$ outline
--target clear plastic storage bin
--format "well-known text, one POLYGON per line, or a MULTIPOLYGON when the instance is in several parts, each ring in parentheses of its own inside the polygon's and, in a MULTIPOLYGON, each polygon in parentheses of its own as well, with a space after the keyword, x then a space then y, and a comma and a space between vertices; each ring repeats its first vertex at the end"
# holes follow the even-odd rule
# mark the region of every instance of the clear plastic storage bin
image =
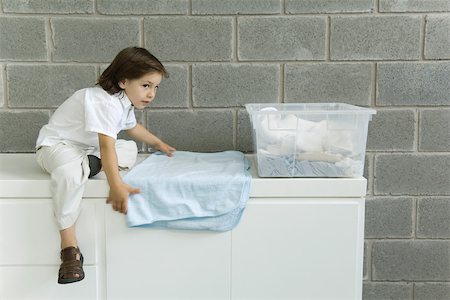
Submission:
POLYGON ((253 129, 253 135, 255 150, 257 156, 258 174, 262 177, 358 177, 363 175, 368 127, 368 122, 376 112, 375 110, 341 103, 320 103, 286 104, 266 103, 264 104, 247 104, 246 108, 250 115, 253 129))

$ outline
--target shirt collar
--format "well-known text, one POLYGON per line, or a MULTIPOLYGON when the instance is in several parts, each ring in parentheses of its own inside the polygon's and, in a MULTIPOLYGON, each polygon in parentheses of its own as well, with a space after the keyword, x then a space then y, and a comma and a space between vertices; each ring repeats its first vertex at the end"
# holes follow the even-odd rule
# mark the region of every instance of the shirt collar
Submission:
POLYGON ((131 107, 134 107, 132 103, 129 99, 125 92, 123 91, 121 91, 115 94, 116 96, 121 102, 124 108, 127 109, 131 107))

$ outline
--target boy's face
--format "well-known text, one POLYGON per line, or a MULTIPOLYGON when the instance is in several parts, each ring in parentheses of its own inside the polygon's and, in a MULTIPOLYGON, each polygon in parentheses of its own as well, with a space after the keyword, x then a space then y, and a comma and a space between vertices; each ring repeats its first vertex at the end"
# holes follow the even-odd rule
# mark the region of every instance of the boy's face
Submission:
POLYGON ((155 98, 157 89, 162 79, 162 75, 157 72, 153 72, 146 74, 140 78, 136 79, 125 79, 119 82, 119 86, 123 89, 135 108, 139 109, 143 109, 150 104, 151 101, 155 98))

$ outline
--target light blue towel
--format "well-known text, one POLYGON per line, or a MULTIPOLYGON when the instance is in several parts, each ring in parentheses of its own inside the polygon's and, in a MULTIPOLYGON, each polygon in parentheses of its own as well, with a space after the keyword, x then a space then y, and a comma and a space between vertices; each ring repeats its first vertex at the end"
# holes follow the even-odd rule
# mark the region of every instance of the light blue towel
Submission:
POLYGON ((128 226, 142 226, 180 229, 226 231, 233 228, 238 224, 249 197, 251 179, 249 162, 241 152, 235 151, 228 151, 216 153, 201 153, 178 151, 172 157, 168 157, 160 152, 153 154, 141 163, 133 168, 124 178, 125 182, 133 187, 141 189, 141 193, 130 195, 128 205, 128 211, 126 217, 128 226))

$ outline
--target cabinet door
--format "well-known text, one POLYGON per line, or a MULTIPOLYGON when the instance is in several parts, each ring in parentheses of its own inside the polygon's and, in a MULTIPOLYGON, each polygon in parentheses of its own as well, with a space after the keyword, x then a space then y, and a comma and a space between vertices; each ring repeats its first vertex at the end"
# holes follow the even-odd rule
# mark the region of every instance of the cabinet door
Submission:
POLYGON ((60 242, 58 229, 54 221, 52 203, 51 199, 0 199, 0 299, 95 299, 97 295, 97 278, 95 225, 95 204, 85 201, 82 205, 82 212, 77 222, 77 229, 79 244, 85 258, 84 267, 86 276, 84 280, 71 286, 57 284, 58 269, 61 262, 59 256, 60 242))
POLYGON ((284 199, 251 199, 239 225, 232 233, 232 299, 272 299, 276 300, 287 299, 328 299, 332 300, 343 299, 361 299, 363 244, 364 205, 363 199, 284 199))
POLYGON ((109 300, 116 299, 230 299, 230 274, 231 236, 230 232, 222 233, 187 231, 144 228, 128 228, 125 222, 125 217, 107 207, 105 217, 106 233, 107 294, 109 300))
MULTIPOLYGON (((0 265, 46 265, 50 264, 59 265, 60 261, 59 255, 60 249, 60 241, 58 229, 54 221, 52 201, 49 199, 0 199, 0 265)), ((95 247, 96 243, 95 232, 95 204, 85 201, 82 203, 82 211, 77 222, 77 238, 85 259, 85 264, 90 265, 95 264, 95 247)))

